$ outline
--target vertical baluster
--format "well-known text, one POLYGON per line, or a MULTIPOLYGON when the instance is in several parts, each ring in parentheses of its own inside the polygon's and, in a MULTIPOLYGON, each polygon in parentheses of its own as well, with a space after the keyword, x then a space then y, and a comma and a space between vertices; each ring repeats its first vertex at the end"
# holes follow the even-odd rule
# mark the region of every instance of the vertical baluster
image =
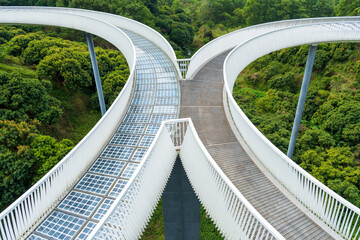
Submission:
POLYGON ((332 213, 334 203, 335 199, 331 196, 329 194, 330 198, 330 201, 328 205, 326 217, 325 222, 328 223, 329 223, 332 213))
POLYGON ((16 234, 18 237, 23 230, 23 226, 21 216, 19 213, 20 205, 18 205, 14 208, 13 212, 14 211, 16 222, 16 234))
POLYGON ((258 220, 257 222, 254 216, 254 218, 255 224, 252 229, 252 233, 250 237, 250 239, 253 239, 255 235, 256 231, 257 233, 257 228, 259 224, 258 220))
POLYGON ((331 229, 332 228, 334 228, 335 227, 338 216, 339 216, 340 208, 339 209, 340 202, 335 199, 334 210, 332 217, 330 220, 331 229))
MULTIPOLYGON (((356 219, 355 224, 354 223, 353 229, 348 237, 348 238, 353 239, 356 239, 356 236, 355 236, 352 238, 353 234, 355 230, 359 219, 359 214, 356 219)), ((359 228, 360 230, 360 227, 359 228)))
POLYGON ((360 231, 360 227, 358 227, 358 229, 356 233, 353 237, 353 239, 358 239, 358 235, 360 231))
POLYGON ((4 221, 6 220, 2 219, 0 221, 0 235, 3 240, 5 240, 9 239, 7 236, 7 235, 3 227, 4 221))
POLYGON ((13 209, 10 213, 11 217, 11 221, 13 232, 14 230, 14 234, 17 238, 19 236, 18 227, 17 218, 15 218, 14 213, 15 209, 13 209))
POLYGON ((241 234, 243 235, 246 230, 245 227, 247 221, 248 221, 247 219, 249 215, 249 211, 246 209, 245 208, 245 212, 242 218, 241 219, 240 224, 241 234))
POLYGON ((341 212, 337 221, 335 228, 336 231, 340 231, 340 228, 339 230, 341 222, 344 211, 345 208, 346 210, 346 207, 342 204, 340 205, 341 209, 341 212))
POLYGON ((339 230, 342 234, 343 227, 344 228, 347 217, 349 212, 349 208, 346 208, 345 216, 344 217, 342 221, 342 223, 339 230))
POLYGON ((318 210, 321 211, 320 214, 320 219, 323 219, 325 214, 327 201, 327 196, 328 196, 326 192, 323 189, 322 191, 321 206, 319 207, 322 207, 318 210))
POLYGON ((250 212, 250 215, 246 225, 245 228, 244 232, 246 237, 249 238, 250 230, 253 224, 254 218, 250 212))
POLYGON ((7 229, 8 234, 10 237, 10 239, 16 239, 16 238, 13 231, 12 222, 10 217, 9 214, 5 216, 6 225, 5 226, 7 229))
POLYGON ((345 236, 347 237, 345 238, 348 238, 348 234, 349 235, 353 220, 356 213, 354 212, 352 212, 352 216, 350 220, 347 225, 348 225, 345 236))

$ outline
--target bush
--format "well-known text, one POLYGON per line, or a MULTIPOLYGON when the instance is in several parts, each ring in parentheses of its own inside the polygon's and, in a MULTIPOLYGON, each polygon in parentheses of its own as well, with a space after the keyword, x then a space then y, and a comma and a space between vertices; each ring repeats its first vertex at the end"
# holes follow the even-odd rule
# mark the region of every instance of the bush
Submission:
POLYGON ((270 88, 284 91, 295 92, 295 80, 294 73, 290 72, 287 72, 287 73, 279 75, 277 75, 273 77, 268 81, 270 88))
POLYGON ((314 62, 314 68, 317 69, 322 69, 326 66, 329 61, 330 58, 328 53, 326 51, 322 50, 317 50, 314 62))
MULTIPOLYGON (((3 120, 27 121, 30 119, 37 119, 45 124, 51 124, 57 122, 62 113, 60 107, 60 102, 56 99, 48 94, 46 87, 37 79, 30 79, 22 78, 18 75, 14 74, 9 74, 0 71, 0 81, 2 89, 2 93, 0 96, 0 119, 3 120)), ((48 81, 45 85, 49 85, 48 81)))

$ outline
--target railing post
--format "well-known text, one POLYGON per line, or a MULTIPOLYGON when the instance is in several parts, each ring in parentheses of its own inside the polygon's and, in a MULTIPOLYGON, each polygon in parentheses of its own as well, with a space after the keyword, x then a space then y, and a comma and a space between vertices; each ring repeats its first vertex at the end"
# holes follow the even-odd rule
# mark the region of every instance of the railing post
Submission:
POLYGON ((289 144, 287 155, 290 158, 292 158, 294 152, 296 140, 300 124, 305 103, 307 92, 309 85, 310 80, 316 53, 317 45, 310 45, 308 55, 307 61, 304 74, 299 98, 296 113, 294 122, 292 130, 291 137, 289 144))
POLYGON ((97 61, 96 58, 92 36, 90 33, 86 33, 87 42, 90 54, 91 61, 94 74, 95 81, 98 94, 99 104, 100 104, 101 114, 104 115, 106 111, 106 107, 105 105, 103 93, 100 78, 97 61))

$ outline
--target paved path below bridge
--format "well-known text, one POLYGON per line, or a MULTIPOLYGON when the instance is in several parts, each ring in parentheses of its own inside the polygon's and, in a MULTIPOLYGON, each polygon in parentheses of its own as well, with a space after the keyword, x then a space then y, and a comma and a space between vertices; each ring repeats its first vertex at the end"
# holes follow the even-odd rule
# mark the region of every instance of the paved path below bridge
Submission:
POLYGON ((269 223, 273 225, 286 239, 333 239, 329 235, 310 219, 298 208, 263 174, 246 153, 243 149, 233 133, 226 118, 222 102, 223 84, 222 66, 227 53, 217 57, 207 64, 201 69, 192 81, 181 81, 181 104, 180 117, 191 117, 194 123, 196 129, 204 145, 219 166, 245 197, 269 223))

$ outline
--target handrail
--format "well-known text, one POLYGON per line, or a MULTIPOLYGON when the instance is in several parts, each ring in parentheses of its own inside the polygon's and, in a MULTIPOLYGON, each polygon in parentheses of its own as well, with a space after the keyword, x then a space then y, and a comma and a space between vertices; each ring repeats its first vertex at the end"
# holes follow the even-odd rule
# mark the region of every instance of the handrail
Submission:
POLYGON ((313 24, 277 30, 255 37, 241 44, 232 51, 225 60, 223 69, 224 75, 224 87, 226 96, 224 98, 224 107, 228 109, 236 129, 257 158, 282 185, 291 193, 307 208, 323 222, 343 237, 347 239, 358 239, 360 230, 359 225, 360 209, 347 201, 313 177, 290 159, 268 140, 251 122, 246 116, 237 104, 232 96, 232 91, 234 83, 239 73, 254 60, 271 52, 285 48, 299 45, 326 42, 353 41, 360 41, 360 20, 350 22, 313 24))
POLYGON ((169 177, 177 156, 175 146, 179 147, 183 143, 180 141, 185 133, 188 119, 177 119, 163 122, 155 138, 139 166, 111 207, 89 236, 88 239, 134 239, 139 238, 151 216, 151 214, 160 198, 169 177))
POLYGON ((177 155, 174 147, 180 147, 181 161, 192 186, 209 213, 216 223, 222 233, 229 239, 284 239, 250 204, 217 165, 203 145, 197 134, 191 119, 178 119, 163 122, 153 142, 141 163, 112 206, 90 234, 88 239, 134 239, 140 237, 165 187, 177 155))
POLYGON ((270 225, 246 199, 233 184, 216 163, 203 145, 199 137, 191 120, 189 120, 189 125, 181 147, 180 154, 181 161, 184 167, 185 171, 196 194, 219 229, 224 235, 226 239, 285 239, 274 227, 270 225))
POLYGON ((12 9, 29 9, 37 11, 38 10, 43 10, 55 12, 61 12, 75 14, 83 16, 91 16, 98 19, 105 21, 118 27, 129 30, 145 38, 159 47, 170 59, 174 65, 178 73, 179 77, 181 77, 181 73, 176 60, 176 55, 173 49, 168 41, 159 33, 150 27, 146 25, 131 19, 117 15, 112 14, 103 12, 89 10, 83 9, 70 8, 54 7, 6 7, 12 9))
POLYGON ((129 38, 118 28, 110 24, 100 20, 89 17, 82 16, 60 12, 56 14, 43 11, 33 11, 10 9, 6 7, 0 7, 0 23, 7 23, 30 24, 40 24, 74 28, 79 30, 86 31, 104 38, 110 42, 116 47, 122 51, 129 64, 130 72, 128 80, 123 89, 107 112, 84 138, 50 171, 18 199, 0 214, 0 235, 1 239, 12 239, 20 237, 27 231, 34 227, 36 222, 42 219, 52 208, 57 202, 76 182, 80 178, 91 162, 101 149, 102 145, 98 142, 106 142, 111 136, 126 109, 127 104, 131 96, 136 59, 135 49, 129 38))
POLYGON ((207 63, 212 59, 217 56, 223 53, 256 36, 272 31, 279 29, 290 27, 315 23, 331 22, 350 21, 360 21, 360 16, 351 16, 349 17, 334 17, 312 18, 299 19, 278 21, 256 25, 249 27, 237 30, 217 38, 213 40, 206 44, 197 51, 191 58, 186 77, 187 81, 193 79, 199 70, 207 63))

